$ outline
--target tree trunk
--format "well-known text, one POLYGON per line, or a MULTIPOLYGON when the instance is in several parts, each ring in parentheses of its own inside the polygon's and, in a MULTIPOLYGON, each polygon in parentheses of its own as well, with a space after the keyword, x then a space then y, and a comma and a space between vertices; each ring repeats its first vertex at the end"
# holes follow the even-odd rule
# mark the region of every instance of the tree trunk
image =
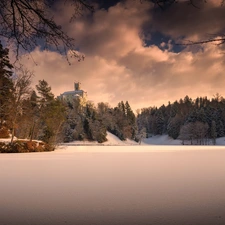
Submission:
POLYGON ((35 126, 35 122, 34 122, 32 127, 31 130, 30 137, 30 141, 34 140, 33 139, 34 131, 35 126))
POLYGON ((12 128, 11 141, 11 145, 13 142, 14 137, 15 133, 15 126, 13 122, 12 128))

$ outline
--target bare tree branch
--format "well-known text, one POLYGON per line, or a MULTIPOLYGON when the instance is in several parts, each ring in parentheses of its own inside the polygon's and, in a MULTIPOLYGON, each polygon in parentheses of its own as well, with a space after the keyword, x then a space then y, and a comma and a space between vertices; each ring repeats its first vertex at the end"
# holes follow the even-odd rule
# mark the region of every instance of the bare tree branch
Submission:
MULTIPOLYGON (((157 6, 161 8, 162 9, 163 9, 168 6, 172 5, 172 4, 181 2, 181 0, 146 0, 149 1, 155 4, 155 6, 157 6)), ((194 7, 198 9, 200 8, 196 5, 196 3, 198 1, 193 0, 187 0, 185 1, 194 7)), ((221 2, 221 6, 224 5, 225 0, 220 0, 221 2)), ((207 0, 201 0, 206 3, 207 3, 207 0)), ((139 0, 141 1, 143 0, 139 0)))
MULTIPOLYGON (((176 43, 176 45, 196 45, 210 43, 216 43, 216 45, 220 45, 225 43, 225 34, 223 33, 221 34, 215 34, 211 35, 211 37, 207 39, 199 41, 184 40, 184 41, 180 43, 176 43)), ((174 3, 178 3, 182 1, 180 0, 147 0, 145 1, 149 1, 153 3, 160 8, 164 10, 165 8, 174 4, 174 3)), ((186 0, 186 2, 192 6, 197 9, 201 9, 200 8, 196 3, 198 3, 198 2, 197 0, 186 0)), ((225 0, 220 0, 221 7, 224 6, 225 0)), ((203 1, 198 1, 204 3, 207 3, 207 0, 201 0, 203 1)))
POLYGON ((199 45, 208 43, 212 43, 219 42, 215 44, 218 45, 220 45, 225 43, 225 35, 224 37, 218 38, 214 38, 206 40, 200 41, 196 41, 186 40, 182 43, 176 43, 176 45, 181 45, 185 46, 192 45, 199 45))
MULTIPOLYGON (((67 55, 69 51, 71 55, 79 60, 83 59, 83 56, 79 54, 76 50, 75 40, 67 35, 63 30, 62 27, 57 24, 54 19, 51 12, 51 6, 54 1, 50 0, 0 0, 0 37, 6 39, 8 43, 13 43, 15 47, 16 56, 18 60, 19 54, 24 51, 29 53, 36 47, 40 45, 47 50, 55 50, 64 55, 69 59, 67 55)), ((93 11, 93 6, 89 4, 88 0, 71 0, 70 3, 74 8, 74 12, 71 18, 75 18, 76 16, 81 14, 82 11, 86 10, 93 11)), ((66 4, 67 0, 65 0, 66 4)))

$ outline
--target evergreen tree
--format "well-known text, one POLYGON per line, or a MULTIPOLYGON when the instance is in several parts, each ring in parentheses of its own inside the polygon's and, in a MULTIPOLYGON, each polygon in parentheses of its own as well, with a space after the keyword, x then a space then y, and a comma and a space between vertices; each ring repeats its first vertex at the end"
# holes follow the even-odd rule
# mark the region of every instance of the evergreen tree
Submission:
POLYGON ((61 136, 61 130, 66 116, 65 113, 65 107, 61 101, 55 99, 53 93, 51 92, 51 88, 45 80, 39 80, 39 82, 36 86, 36 88, 40 96, 38 96, 39 114, 38 122, 39 134, 39 138, 49 144, 54 145, 59 141, 59 137, 61 136))
POLYGON ((61 129, 63 124, 65 120, 65 108, 61 101, 57 100, 53 100, 46 106, 42 112, 41 121, 40 121, 43 126, 42 132, 40 136, 40 139, 47 143, 52 145, 53 146, 59 142, 62 141, 61 133, 61 129))
POLYGON ((119 101, 117 108, 118 106, 118 109, 122 112, 125 117, 126 113, 126 109, 125 105, 123 101, 121 101, 120 103, 119 101))
POLYGON ((199 108, 201 109, 197 111, 197 120, 201 122, 206 123, 207 121, 206 115, 204 109, 205 108, 199 108))
POLYGON ((127 119, 129 122, 129 124, 134 125, 135 123, 135 115, 132 110, 128 102, 129 101, 126 101, 125 106, 125 108, 127 119))
POLYGON ((216 123, 213 119, 211 126, 211 136, 214 146, 216 143, 216 139, 217 135, 216 128, 216 123))
POLYGON ((224 125, 222 121, 223 120, 219 120, 217 124, 216 131, 217 129, 217 136, 219 137, 223 137, 224 135, 224 125))
POLYGON ((162 135, 164 130, 164 118, 163 114, 161 110, 158 110, 156 114, 156 134, 162 135))
POLYGON ((182 124, 182 120, 180 116, 179 115, 175 115, 177 116, 170 118, 167 126, 167 131, 168 135, 174 139, 177 139, 179 135, 181 126, 182 124))
POLYGON ((131 129, 131 138, 134 139, 135 137, 135 135, 137 130, 136 119, 135 115, 132 110, 128 102, 129 101, 126 101, 125 106, 126 115, 128 123, 128 127, 129 125, 131 129))
POLYGON ((171 109, 170 113, 170 117, 175 117, 176 115, 177 113, 178 115, 179 109, 179 104, 176 100, 171 106, 170 109, 171 109))
POLYGON ((36 86, 37 92, 38 92, 40 96, 39 97, 40 100, 39 101, 41 106, 42 106, 49 103, 50 102, 54 100, 54 96, 52 92, 51 93, 51 88, 45 80, 39 80, 38 86, 37 84, 36 86))
POLYGON ((123 112, 123 108, 120 107, 120 103, 119 102, 118 107, 113 108, 112 116, 114 121, 113 122, 112 127, 108 130, 122 140, 126 140, 126 135, 124 129, 126 127, 127 123, 124 111, 123 112))
POLYGON ((3 47, 0 41, 0 129, 4 120, 5 121, 7 119, 7 115, 8 109, 9 103, 8 105, 9 100, 12 96, 13 87, 12 76, 12 71, 13 67, 11 63, 10 62, 8 54, 9 54, 9 50, 7 48, 3 48, 3 47))

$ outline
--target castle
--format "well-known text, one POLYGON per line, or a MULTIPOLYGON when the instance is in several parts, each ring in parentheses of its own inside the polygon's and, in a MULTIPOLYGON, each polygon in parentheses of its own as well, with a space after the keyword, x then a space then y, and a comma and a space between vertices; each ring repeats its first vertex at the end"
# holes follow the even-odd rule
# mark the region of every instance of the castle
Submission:
POLYGON ((74 90, 72 91, 68 91, 61 94, 60 95, 58 98, 64 101, 71 102, 75 99, 77 98, 81 98, 85 99, 87 96, 87 92, 86 92, 82 90, 81 89, 81 83, 79 82, 76 83, 75 81, 74 86, 74 90))

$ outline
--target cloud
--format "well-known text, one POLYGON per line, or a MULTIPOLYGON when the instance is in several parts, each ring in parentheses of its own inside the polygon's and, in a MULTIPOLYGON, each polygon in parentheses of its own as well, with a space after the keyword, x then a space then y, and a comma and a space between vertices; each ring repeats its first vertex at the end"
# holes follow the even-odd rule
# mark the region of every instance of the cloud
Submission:
POLYGON ((142 4, 138 1, 128 0, 130 1, 121 2, 112 7, 107 10, 101 9, 96 10, 92 16, 84 17, 79 17, 68 26, 68 13, 65 11, 58 15, 58 20, 63 24, 67 24, 66 29, 67 32, 76 39, 76 42, 79 47, 79 49, 89 55, 98 55, 112 59, 122 56, 126 55, 127 53, 144 44, 143 40, 140 38, 142 34, 142 24, 150 19, 148 11, 151 6, 147 1, 142 4))
POLYGON ((221 1, 213 0, 208 2, 200 1, 193 1, 196 7, 190 4, 189 5, 187 1, 183 2, 179 1, 177 4, 173 4, 171 7, 164 11, 153 12, 153 17, 154 22, 152 25, 154 30, 160 31, 164 34, 168 35, 174 39, 181 38, 188 40, 195 41, 206 40, 215 36, 219 36, 225 33, 225 24, 224 26, 225 15, 224 11, 225 9, 225 5, 221 6, 221 1))
MULTIPOLYGON (((143 39, 142 32, 143 25, 148 21, 155 20, 149 12, 150 6, 147 2, 143 5, 135 5, 132 0, 124 3, 120 3, 106 10, 100 9, 95 12, 92 18, 85 19, 80 18, 66 28, 76 39, 78 45, 87 58, 82 62, 72 61, 71 67, 62 56, 54 52, 41 51, 37 48, 32 54, 33 59, 39 64, 35 66, 32 60, 23 59, 29 69, 34 70, 36 76, 33 81, 33 84, 37 84, 38 80, 43 79, 47 80, 55 94, 58 95, 64 91, 73 90, 73 82, 78 81, 82 83, 82 88, 88 92, 88 99, 96 102, 109 102, 111 106, 115 106, 120 100, 128 100, 132 108, 136 109, 155 105, 159 106, 179 99, 187 95, 193 98, 200 96, 212 96, 217 92, 224 95, 225 76, 223 76, 225 55, 221 54, 222 48, 208 44, 193 51, 192 47, 186 47, 183 51, 176 53, 171 51, 171 47, 167 50, 163 50, 155 45, 145 46, 143 39)), ((177 30, 182 24, 180 21, 179 24, 175 24, 176 28, 167 29, 165 25, 160 24, 161 28, 175 36, 179 34, 177 30)), ((194 34, 189 27, 186 35, 190 36, 194 34)), ((176 16, 170 20, 175 21, 176 16)), ((206 26, 204 21, 200 21, 206 26)), ((60 18, 63 22, 64 17, 60 18)), ((60 16, 64 15, 64 11, 60 16)))

